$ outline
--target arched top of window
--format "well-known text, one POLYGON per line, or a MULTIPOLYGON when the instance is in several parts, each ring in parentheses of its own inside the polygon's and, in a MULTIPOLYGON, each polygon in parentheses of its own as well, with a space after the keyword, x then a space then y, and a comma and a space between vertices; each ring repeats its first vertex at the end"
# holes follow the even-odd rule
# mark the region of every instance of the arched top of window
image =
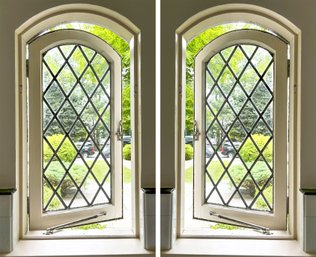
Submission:
POLYGON ((177 30, 177 35, 181 36, 188 42, 201 33, 210 28, 222 24, 236 23, 236 22, 252 24, 257 27, 257 29, 261 27, 272 31, 290 42, 294 39, 295 35, 301 34, 299 28, 286 18, 275 12, 266 8, 248 4, 224 4, 226 5, 221 5, 204 10, 191 17, 180 26, 177 30))
POLYGON ((112 10, 100 6, 88 4, 67 4, 51 8, 36 15, 29 19, 16 30, 16 35, 23 38, 23 41, 28 41, 35 36, 50 28, 60 25, 61 21, 64 23, 79 22, 94 24, 107 28, 122 37, 125 41, 129 42, 141 32, 132 22, 122 15, 112 10))

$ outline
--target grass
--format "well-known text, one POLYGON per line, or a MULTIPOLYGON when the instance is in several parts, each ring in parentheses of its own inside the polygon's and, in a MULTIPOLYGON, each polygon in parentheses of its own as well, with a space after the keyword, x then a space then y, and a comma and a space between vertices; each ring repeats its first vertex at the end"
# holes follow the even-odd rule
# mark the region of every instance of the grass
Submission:
POLYGON ((231 225, 218 223, 214 225, 211 225, 210 227, 211 229, 216 230, 222 229, 229 230, 243 229, 242 227, 231 225))
MULTIPOLYGON (((209 164, 208 170, 214 180, 217 181, 221 175, 224 170, 224 169, 221 164, 220 161, 216 160, 213 160, 210 165, 209 164)), ((185 170, 185 183, 192 183, 193 181, 193 167, 191 166, 185 170)), ((228 165, 228 161, 223 161, 224 163, 224 165, 228 165)))
POLYGON ((71 228, 73 230, 89 230, 91 229, 102 230, 106 228, 106 224, 94 223, 96 224, 92 224, 84 225, 80 226, 71 228))

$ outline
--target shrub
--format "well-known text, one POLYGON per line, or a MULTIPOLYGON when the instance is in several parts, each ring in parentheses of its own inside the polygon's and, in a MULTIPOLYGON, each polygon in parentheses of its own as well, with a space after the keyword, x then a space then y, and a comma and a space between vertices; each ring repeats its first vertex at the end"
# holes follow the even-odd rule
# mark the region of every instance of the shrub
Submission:
MULTIPOLYGON (((249 138, 248 137, 245 143, 240 151, 240 155, 242 159, 246 162, 251 162, 255 160, 257 158, 258 154, 257 148, 254 145, 251 139, 249 138)), ((256 143, 260 150, 261 149, 265 146, 266 142, 269 140, 269 136, 265 136, 261 134, 255 134, 251 136, 256 143)), ((268 162, 272 162, 272 142, 270 142, 267 146, 263 152, 263 155, 268 162)), ((261 157, 260 156, 259 161, 261 157)))
MULTIPOLYGON (((251 173, 253 177, 259 186, 263 186, 270 177, 271 173, 269 169, 266 165, 265 163, 266 162, 258 161, 251 171, 251 173)), ((237 186, 238 186, 245 175, 246 171, 243 165, 241 164, 240 164, 232 166, 229 170, 230 174, 235 182, 237 186)), ((243 181, 242 185, 253 198, 256 192, 256 188, 255 184, 251 178, 250 176, 247 176, 245 180, 243 181)))
MULTIPOLYGON (((56 188, 65 174, 65 171, 61 165, 58 161, 53 161, 49 166, 46 172, 45 171, 45 175, 51 184, 56 188)), ((70 170, 71 175, 74 180, 78 186, 79 186, 83 179, 86 174, 86 171, 83 165, 75 164, 74 163, 72 167, 70 170)), ((66 176, 62 182, 60 187, 61 193, 63 197, 66 195, 68 190, 74 186, 73 181, 71 180, 69 176, 66 176)))
POLYGON ((193 148, 190 144, 186 144, 185 147, 185 160, 189 160, 193 159, 193 148))
MULTIPOLYGON (((270 205, 271 207, 272 203, 273 195, 273 189, 271 184, 270 186, 266 187, 263 191, 263 193, 266 199, 270 205)), ((256 203, 256 207, 261 210, 269 210, 269 209, 265 201, 261 198, 259 198, 256 203)))
POLYGON ((123 159, 127 160, 131 160, 131 146, 130 144, 126 144, 123 148, 123 159))
MULTIPOLYGON (((50 198, 52 194, 51 188, 50 190, 47 186, 46 187, 45 185, 43 190, 44 190, 43 194, 44 200, 43 198, 44 202, 44 206, 45 208, 47 204, 50 199, 50 198)), ((53 198, 49 205, 49 210, 56 210, 60 208, 61 204, 56 198, 53 198)))
MULTIPOLYGON (((75 156, 76 154, 76 150, 70 141, 68 137, 64 140, 64 141, 61 147, 59 148, 58 153, 59 158, 64 162, 71 162, 75 156)), ((64 135, 60 134, 53 134, 55 135, 48 136, 47 139, 53 148, 55 149, 57 148, 64 137, 64 135)), ((49 146, 45 140, 44 145, 43 153, 44 157, 44 161, 47 162, 52 158, 53 152, 51 148, 49 146)))

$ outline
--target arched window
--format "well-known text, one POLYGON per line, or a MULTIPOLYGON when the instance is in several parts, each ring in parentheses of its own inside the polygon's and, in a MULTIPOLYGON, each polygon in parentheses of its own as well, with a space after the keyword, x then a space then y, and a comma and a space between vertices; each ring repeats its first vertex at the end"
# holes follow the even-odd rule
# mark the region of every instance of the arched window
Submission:
POLYGON ((257 236, 252 230, 263 232, 266 236, 294 234, 294 193, 297 189, 296 185, 294 165, 296 156, 294 148, 296 131, 296 120, 295 113, 297 77, 297 44, 298 30, 290 22, 284 23, 280 16, 266 9, 247 5, 223 5, 203 11, 192 17, 177 29, 177 61, 176 79, 177 91, 177 142, 178 152, 176 169, 178 173, 177 188, 179 205, 177 235, 195 235, 197 230, 199 235, 208 236, 220 235, 257 236), (236 12, 241 19, 236 19, 236 12), (268 18, 274 16, 274 21, 268 18))
MULTIPOLYGON (((124 226, 127 234, 138 235, 138 199, 132 192, 139 186, 136 177, 138 173, 137 166, 137 145, 138 96, 136 87, 139 83, 138 66, 139 30, 122 16, 107 9, 89 5, 67 5, 53 8, 32 18, 17 30, 19 46, 18 52, 19 68, 21 136, 19 143, 21 151, 21 196, 23 223, 21 227, 22 235, 27 231, 46 230, 47 235, 64 229, 106 221, 117 220, 121 223, 107 223, 107 230, 103 234, 116 235, 115 226, 124 226), (109 37, 117 39, 107 43, 109 37), (116 19, 120 19, 121 23, 117 24, 116 19), (130 160, 123 162, 123 157, 130 160), (125 146, 127 150, 122 153, 125 146)), ((98 225, 90 228, 106 228, 98 225)))

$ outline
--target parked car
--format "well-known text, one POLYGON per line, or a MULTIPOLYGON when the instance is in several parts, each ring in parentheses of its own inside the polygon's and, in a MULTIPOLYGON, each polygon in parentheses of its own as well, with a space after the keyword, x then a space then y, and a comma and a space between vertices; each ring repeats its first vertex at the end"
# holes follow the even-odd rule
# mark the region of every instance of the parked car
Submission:
POLYGON ((240 142, 232 142, 232 143, 229 141, 227 141, 223 143, 221 148, 220 150, 222 155, 224 155, 230 158, 231 158, 235 155, 236 151, 235 149, 237 149, 238 150, 241 144, 240 142), (234 148, 233 146, 234 144, 234 148))
POLYGON ((185 138, 185 144, 189 144, 193 145, 193 135, 186 135, 185 138))
POLYGON ((213 156, 214 152, 214 151, 211 145, 207 142, 206 145, 205 154, 206 158, 211 158, 213 156))
POLYGON ((129 135, 123 135, 123 145, 127 144, 131 144, 131 136, 129 135))
POLYGON ((111 150, 110 144, 108 143, 107 143, 102 150, 102 154, 105 156, 103 157, 110 158, 111 150))
POLYGON ((77 142, 76 145, 77 149, 79 149, 81 148, 80 153, 81 153, 81 155, 85 158, 89 157, 95 154, 95 148, 93 143, 88 141, 87 141, 82 148, 80 147, 82 146, 83 142, 77 142))

